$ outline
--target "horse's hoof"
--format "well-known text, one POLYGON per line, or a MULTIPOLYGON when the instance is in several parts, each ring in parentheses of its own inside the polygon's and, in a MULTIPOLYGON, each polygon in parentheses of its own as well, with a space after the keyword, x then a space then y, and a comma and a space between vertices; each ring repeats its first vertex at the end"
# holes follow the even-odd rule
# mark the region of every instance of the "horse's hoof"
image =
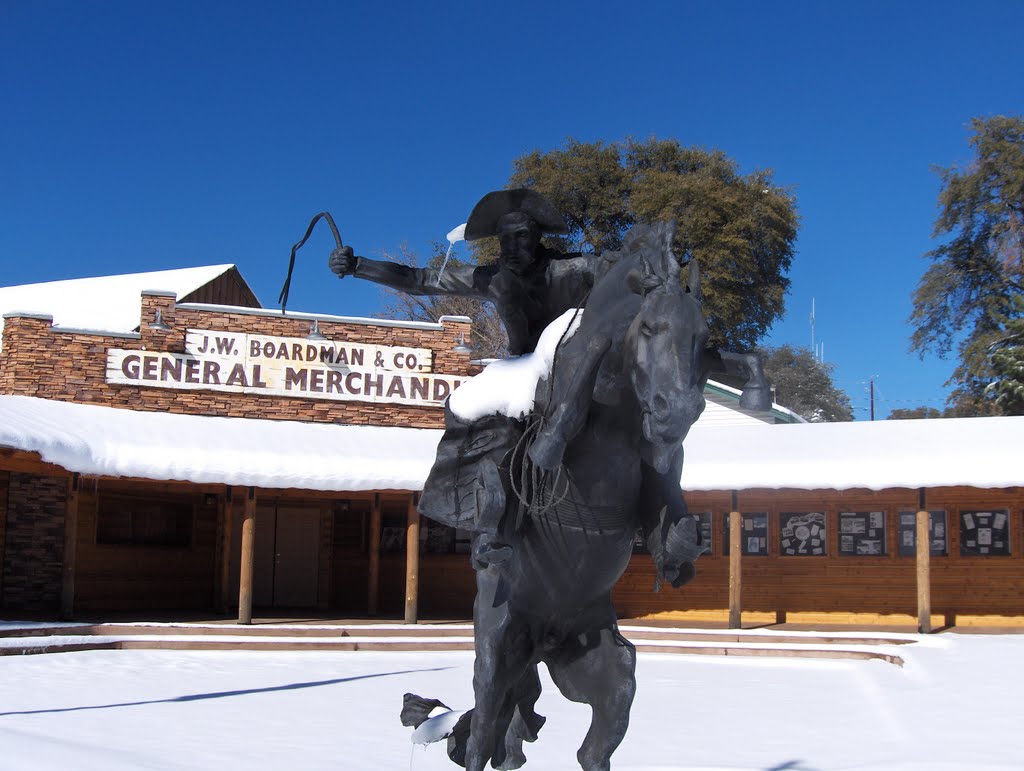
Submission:
POLYGON ((509 546, 501 546, 499 547, 491 547, 481 553, 478 557, 478 559, 488 565, 496 565, 506 562, 512 555, 512 548, 509 546))
POLYGON ((477 570, 484 570, 493 565, 498 565, 507 561, 512 555, 512 547, 508 545, 499 543, 487 543, 481 545, 473 550, 472 559, 473 567, 477 570))

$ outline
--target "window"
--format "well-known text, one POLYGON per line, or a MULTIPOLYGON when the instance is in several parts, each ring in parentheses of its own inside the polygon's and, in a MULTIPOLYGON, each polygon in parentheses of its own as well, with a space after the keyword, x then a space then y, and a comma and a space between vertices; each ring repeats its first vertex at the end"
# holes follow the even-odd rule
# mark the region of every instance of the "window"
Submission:
POLYGON ((381 553, 403 553, 406 549, 408 514, 409 502, 404 500, 392 500, 382 499, 381 504, 382 525, 381 538, 381 553))
MULTIPOLYGON (((935 510, 929 512, 929 524, 930 552, 931 556, 948 556, 947 524, 946 510, 935 510)), ((901 510, 899 514, 899 535, 898 552, 901 557, 915 557, 917 544, 916 527, 916 511, 901 510)))
POLYGON ((422 521, 421 533, 424 529, 426 534, 425 543, 425 549, 426 553, 446 554, 455 552, 456 534, 456 529, 449 526, 424 517, 422 521))
POLYGON ((823 556, 827 554, 826 517, 825 512, 784 512, 780 515, 780 556, 823 556))
POLYGON ((185 547, 191 545, 194 519, 194 505, 191 499, 160 499, 101 496, 97 514, 97 543, 109 545, 135 545, 185 547))
POLYGON ((871 512, 839 512, 839 555, 844 556, 883 556, 887 554, 886 530, 886 513, 882 511, 871 512))
MULTIPOLYGON (((768 552, 767 546, 768 534, 768 514, 764 512, 753 513, 745 512, 741 516, 741 540, 742 548, 740 553, 744 556, 767 556, 768 552)), ((730 514, 726 513, 724 520, 723 555, 730 555, 730 540, 729 536, 730 520, 730 514)))
POLYGON ((371 503, 367 500, 354 499, 340 501, 334 508, 333 544, 335 548, 348 552, 365 554, 368 547, 368 531, 371 503))
MULTIPOLYGON (((702 537, 703 546, 701 554, 710 554, 712 543, 712 516, 710 512, 690 512, 690 514, 696 521, 698 530, 702 537)), ((642 528, 638 528, 634 535, 632 550, 632 554, 649 554, 649 550, 647 544, 642 528)))
POLYGON ((701 535, 703 546, 701 554, 712 554, 713 539, 712 516, 711 512, 690 512, 697 521, 698 530, 701 535))
POLYGON ((1009 532, 1009 517, 1007 509, 989 511, 965 510, 960 511, 960 556, 1006 556, 1010 555, 1009 532))

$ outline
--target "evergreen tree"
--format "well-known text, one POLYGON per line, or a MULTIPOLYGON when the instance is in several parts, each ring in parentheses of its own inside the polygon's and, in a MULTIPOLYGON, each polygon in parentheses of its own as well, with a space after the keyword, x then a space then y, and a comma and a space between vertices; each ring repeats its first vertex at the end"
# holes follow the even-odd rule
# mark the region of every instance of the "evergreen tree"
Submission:
POLYGON ((764 358, 765 372, 775 391, 774 402, 791 410, 810 422, 844 422, 854 419, 849 396, 833 383, 834 365, 817 361, 809 348, 783 345, 776 348, 763 348, 758 351, 764 358))
MULTIPOLYGON (((793 195, 773 183, 770 170, 741 175, 735 162, 720 151, 683 146, 676 140, 651 139, 645 141, 601 142, 584 143, 569 139, 562 148, 546 152, 535 151, 516 159, 508 187, 532 187, 546 196, 565 217, 571 232, 566 238, 556 239, 554 245, 566 251, 602 252, 619 248, 624 234, 634 223, 673 218, 678 219, 676 253, 697 258, 701 264, 705 311, 715 344, 733 350, 751 349, 782 314, 798 221, 793 195)), ((493 245, 480 250, 481 260, 493 259, 493 245)))
POLYGON ((926 255, 933 261, 914 292, 912 349, 923 355, 928 350, 945 357, 955 349, 960 362, 948 384, 954 387, 949 403, 962 415, 1001 414, 1013 400, 996 398, 1022 386, 1007 358, 1015 347, 1002 344, 1014 338, 1008 327, 1024 315, 1019 299, 1024 291, 1024 118, 998 116, 971 120, 973 158, 967 166, 941 169, 942 187, 939 199, 940 213, 932 235, 947 240, 926 255), (1007 381, 1001 388, 988 388, 995 381, 1007 381))
POLYGON ((929 419, 935 419, 949 417, 940 410, 933 407, 919 407, 911 409, 904 408, 892 409, 887 419, 892 420, 929 419))
POLYGON ((1024 294, 1015 298, 1017 313, 1014 318, 1005 319, 1006 334, 990 347, 991 354, 990 358, 994 379, 986 388, 986 396, 991 398, 1004 415, 1024 415, 1024 294))

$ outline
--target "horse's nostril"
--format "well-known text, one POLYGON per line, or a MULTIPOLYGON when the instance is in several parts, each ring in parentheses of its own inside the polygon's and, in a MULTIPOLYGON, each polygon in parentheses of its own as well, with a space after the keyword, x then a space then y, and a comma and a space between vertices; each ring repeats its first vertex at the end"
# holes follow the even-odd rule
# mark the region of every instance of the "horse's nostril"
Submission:
POLYGON ((664 396, 657 394, 654 398, 652 404, 653 410, 657 416, 665 415, 669 409, 669 402, 664 396))

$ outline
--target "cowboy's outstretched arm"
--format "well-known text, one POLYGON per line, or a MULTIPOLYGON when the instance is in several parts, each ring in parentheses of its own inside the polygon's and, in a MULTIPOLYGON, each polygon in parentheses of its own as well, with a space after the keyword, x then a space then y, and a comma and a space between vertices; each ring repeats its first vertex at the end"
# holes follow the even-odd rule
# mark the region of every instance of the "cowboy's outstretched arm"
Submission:
POLYGON ((328 263, 331 271, 340 277, 351 275, 378 283, 411 294, 423 294, 428 295, 447 294, 479 296, 486 291, 486 283, 476 266, 464 265, 449 265, 442 275, 436 268, 415 268, 391 262, 374 260, 355 255, 349 245, 332 250, 328 263))
POLYGON ((771 409, 772 403, 771 386, 764 371, 762 357, 757 354, 741 354, 710 347, 704 351, 704 365, 711 374, 723 374, 746 378, 742 391, 740 403, 741 408, 762 411, 771 409))

